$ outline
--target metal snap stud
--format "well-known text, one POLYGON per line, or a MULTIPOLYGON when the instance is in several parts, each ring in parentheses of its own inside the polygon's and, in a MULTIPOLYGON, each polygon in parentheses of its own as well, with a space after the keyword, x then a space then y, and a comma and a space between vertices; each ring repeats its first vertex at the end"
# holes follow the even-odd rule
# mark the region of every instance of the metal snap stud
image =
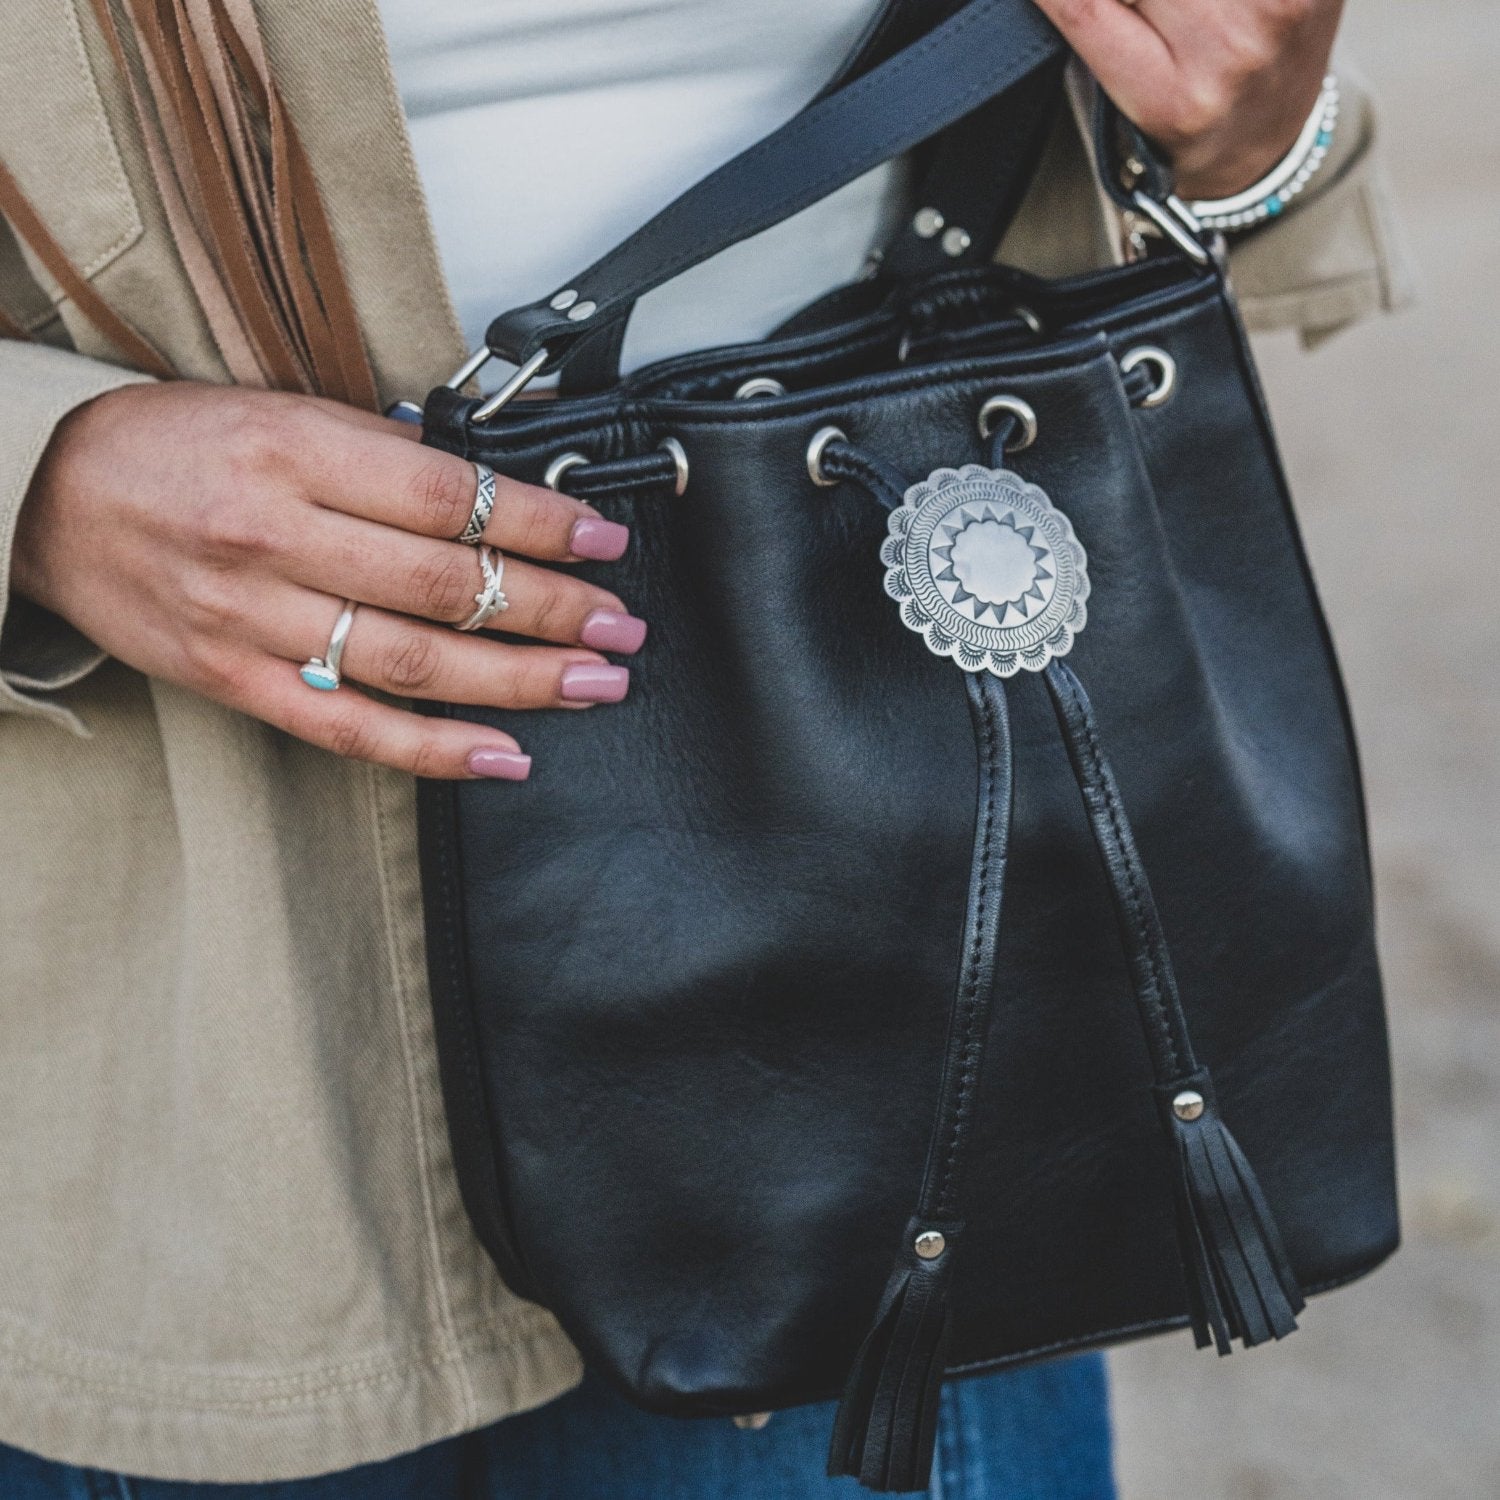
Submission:
POLYGON ((569 321, 580 322, 586 320, 592 316, 597 309, 597 304, 589 299, 574 304, 567 313, 569 321))
POLYGON ((734 1415, 733 1420, 736 1427, 745 1431, 760 1431, 768 1425, 773 1415, 770 1411, 734 1415))
POLYGON ((1161 406, 1171 399, 1177 383, 1177 364, 1170 354, 1159 348, 1152 346, 1139 346, 1126 354, 1120 361, 1120 368, 1123 374, 1128 374, 1140 365, 1147 365, 1156 371, 1156 379, 1152 389, 1139 403, 1141 407, 1149 409, 1161 406))
POLYGON ((1184 1090, 1174 1097, 1172 1104, 1173 1111, 1177 1118, 1186 1122, 1196 1121, 1205 1113, 1206 1102, 1202 1094, 1194 1090, 1184 1090))
POLYGON ((980 436, 988 441, 994 429, 995 418, 1003 414, 1012 415, 1020 423, 1021 431, 1019 437, 1008 446, 1008 452, 1018 452, 1031 446, 1038 434, 1038 422, 1033 408, 1025 401, 1011 395, 998 395, 988 399, 981 407, 978 418, 978 428, 980 436))
POLYGON ((579 294, 576 289, 568 288, 560 291, 551 298, 549 305, 553 310, 561 312, 571 308, 578 300, 579 294))
POLYGON ((918 1257, 927 1261, 935 1260, 943 1254, 946 1248, 946 1238, 938 1231, 925 1231, 916 1237, 913 1248, 918 1257))
POLYGON ((934 207, 924 207, 915 214, 912 223, 913 230, 920 238, 929 239, 937 235, 944 227, 945 219, 941 211, 934 207))
POLYGON ((941 242, 942 248, 947 255, 954 258, 960 257, 971 247, 972 239, 966 230, 955 225, 944 233, 941 242))
POLYGON ((833 441, 848 442, 847 435, 840 429, 833 426, 825 426, 815 433, 808 446, 806 457, 807 470, 813 482, 820 487, 833 487, 840 482, 836 479, 825 476, 822 469, 822 458, 827 446, 833 441))

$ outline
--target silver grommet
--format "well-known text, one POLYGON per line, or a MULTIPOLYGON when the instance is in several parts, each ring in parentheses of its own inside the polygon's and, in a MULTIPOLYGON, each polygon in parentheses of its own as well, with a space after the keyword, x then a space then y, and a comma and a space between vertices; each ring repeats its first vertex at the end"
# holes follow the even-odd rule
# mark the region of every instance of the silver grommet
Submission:
POLYGON ((680 497, 687 488, 689 476, 689 462, 684 447, 676 437, 667 436, 657 447, 670 454, 674 462, 675 472, 675 494, 680 497))
POLYGON ((925 1231, 916 1237, 913 1248, 918 1257, 928 1261, 935 1260, 943 1254, 946 1248, 946 1238, 938 1231, 925 1231))
POLYGON ((913 230, 921 238, 930 239, 937 235, 944 227, 945 221, 943 214, 935 207, 924 207, 915 214, 912 223, 913 230))
POLYGON ((736 1427, 744 1431, 759 1431, 764 1429, 769 1423, 772 1417, 772 1412, 757 1412, 735 1415, 732 1419, 736 1427))
POLYGON ((560 455, 549 464, 544 475, 544 482, 547 487, 555 491, 559 490, 563 478, 571 469, 581 466, 586 466, 590 461, 585 454, 575 451, 569 451, 560 455))
POLYGON ((1157 378, 1152 391, 1139 403, 1142 408, 1154 408, 1165 404, 1174 393, 1177 382, 1177 366, 1173 357, 1163 350, 1154 346, 1139 346, 1126 354, 1120 361, 1120 368, 1123 374, 1128 374, 1140 365, 1148 365, 1156 370, 1157 378))
POLYGON ((1035 334, 1040 335, 1045 331, 1041 320, 1032 308, 1023 304, 1015 304, 1011 310, 1012 314, 1018 318, 1035 334))
POLYGON ((781 382, 769 377, 756 377, 747 380, 736 389, 733 399, 742 400, 764 397, 778 397, 786 394, 785 388, 781 382))
POLYGON ((1017 452, 1032 446, 1038 434, 1038 422, 1033 408, 1025 401, 1009 395, 998 395, 988 399, 981 407, 978 418, 978 430, 981 437, 987 440, 992 436, 995 418, 1002 414, 1012 415, 1020 422, 1021 430, 1019 438, 1010 444, 1008 451, 1017 452))
POLYGON ((833 426, 825 426, 815 433, 808 446, 806 457, 807 470, 812 481, 820 487, 834 487, 840 481, 824 476, 821 465, 822 457, 827 445, 833 441, 848 442, 847 435, 840 429, 833 426))
POLYGON ((954 258, 961 256, 971 247, 972 239, 966 229, 956 226, 949 229, 943 234, 941 245, 946 254, 954 258))
POLYGON ((550 301, 549 305, 553 310, 561 312, 566 311, 578 301, 579 295, 576 289, 569 288, 558 291, 550 301))
POLYGON ((663 452, 672 454, 672 465, 676 470, 676 494, 681 495, 687 487, 687 450, 674 438, 664 438, 656 446, 663 452))
POLYGON ((1174 1097, 1172 1104, 1173 1111, 1177 1118, 1186 1122, 1196 1121, 1205 1113, 1206 1103, 1203 1095, 1195 1090, 1184 1090, 1174 1097))
POLYGON ((567 312, 567 316, 570 321, 577 322, 585 321, 592 316, 597 309, 597 304, 589 299, 575 303, 567 312))

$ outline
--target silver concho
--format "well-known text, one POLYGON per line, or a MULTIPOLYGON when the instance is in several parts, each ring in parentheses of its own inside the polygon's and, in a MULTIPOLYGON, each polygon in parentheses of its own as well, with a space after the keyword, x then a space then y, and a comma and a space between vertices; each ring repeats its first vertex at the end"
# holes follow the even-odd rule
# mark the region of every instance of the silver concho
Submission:
POLYGON ((970 465, 958 470, 941 468, 910 488, 889 518, 889 534, 881 548, 886 591, 899 602, 903 623, 923 636, 929 648, 971 672, 988 671, 1001 677, 1043 669, 1052 658, 1066 655, 1085 623, 1089 584, 1086 555, 1067 518, 1041 489, 1010 471, 970 465))

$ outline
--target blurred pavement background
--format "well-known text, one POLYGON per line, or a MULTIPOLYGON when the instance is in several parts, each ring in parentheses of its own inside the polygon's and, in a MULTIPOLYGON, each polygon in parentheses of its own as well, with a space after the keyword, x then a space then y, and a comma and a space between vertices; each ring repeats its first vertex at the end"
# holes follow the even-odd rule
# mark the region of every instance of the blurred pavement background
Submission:
POLYGON ((1345 46, 1374 86, 1382 106, 1383 152, 1421 280, 1417 308, 1348 332, 1309 357, 1287 340, 1262 340, 1259 351, 1303 524, 1349 684, 1366 768, 1396 1063, 1405 1248, 1366 1282, 1314 1303, 1290 1342, 1220 1361, 1178 1336, 1125 1350, 1114 1358, 1123 1498, 1134 1500, 1500 1500, 1500 111, 1500 0, 1351 0, 1345 46))

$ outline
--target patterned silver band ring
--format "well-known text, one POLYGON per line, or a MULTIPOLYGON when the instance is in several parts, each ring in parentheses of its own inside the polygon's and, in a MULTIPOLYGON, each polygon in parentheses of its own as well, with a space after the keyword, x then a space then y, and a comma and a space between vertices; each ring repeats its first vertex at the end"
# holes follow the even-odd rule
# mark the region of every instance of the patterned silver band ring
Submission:
POLYGON ((309 687, 322 691, 334 691, 341 685, 341 663, 358 604, 351 600, 346 600, 333 628, 325 656, 310 658, 299 670, 300 679, 309 687))
POLYGON ((476 549, 482 576, 482 589, 474 595, 475 609, 472 615, 456 627, 462 632, 479 630, 497 614, 509 608, 509 602, 501 586, 503 578, 505 559, 499 549, 481 546, 476 549))
POLYGON ((481 540, 494 508, 496 491, 496 475, 485 465, 475 462, 476 480, 476 492, 472 510, 468 521, 456 540, 467 545, 475 545, 481 540))

